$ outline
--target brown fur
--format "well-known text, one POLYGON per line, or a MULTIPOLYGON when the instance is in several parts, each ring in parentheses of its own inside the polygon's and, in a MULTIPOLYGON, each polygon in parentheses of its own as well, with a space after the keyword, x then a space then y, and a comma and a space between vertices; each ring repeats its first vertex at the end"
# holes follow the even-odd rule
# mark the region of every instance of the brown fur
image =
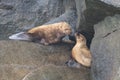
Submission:
POLYGON ((76 42, 76 43, 72 50, 72 58, 78 62, 79 63, 83 65, 83 66, 90 67, 91 65, 91 60, 92 56, 91 58, 91 53, 87 46, 86 45, 86 39, 82 34, 76 33, 75 32, 76 42))
POLYGON ((57 23, 46 25, 39 26, 31 29, 26 33, 30 35, 32 39, 36 39, 40 41, 40 43, 47 45, 52 43, 56 43, 62 40, 60 39, 67 35, 70 35, 72 31, 71 32, 71 28, 69 24, 65 22, 60 22, 58 23, 57 23))

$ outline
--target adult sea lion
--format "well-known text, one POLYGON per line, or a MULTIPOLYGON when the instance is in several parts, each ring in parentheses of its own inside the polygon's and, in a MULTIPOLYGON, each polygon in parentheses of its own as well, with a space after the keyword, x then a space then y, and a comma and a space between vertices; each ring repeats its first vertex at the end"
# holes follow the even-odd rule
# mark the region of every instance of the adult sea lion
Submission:
POLYGON ((83 35, 78 32, 76 34, 75 32, 76 43, 72 50, 72 59, 67 62, 67 65, 70 67, 77 67, 77 69, 80 65, 78 64, 84 65, 82 66, 90 67, 91 65, 91 60, 92 58, 91 53, 86 44, 86 39, 83 35))

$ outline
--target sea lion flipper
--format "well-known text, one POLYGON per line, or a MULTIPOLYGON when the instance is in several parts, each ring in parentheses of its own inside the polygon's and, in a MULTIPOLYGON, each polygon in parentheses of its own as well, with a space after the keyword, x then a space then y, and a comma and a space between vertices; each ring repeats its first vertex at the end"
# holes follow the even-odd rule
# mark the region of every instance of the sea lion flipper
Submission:
POLYGON ((76 43, 74 41, 70 40, 68 35, 62 38, 62 42, 71 43, 76 43))
POLYGON ((68 60, 65 64, 69 67, 76 68, 80 68, 82 66, 74 60, 72 59, 68 60))
POLYGON ((26 32, 20 32, 15 34, 14 34, 10 36, 9 35, 9 39, 16 40, 25 40, 29 41, 30 39, 29 33, 28 35, 26 32))

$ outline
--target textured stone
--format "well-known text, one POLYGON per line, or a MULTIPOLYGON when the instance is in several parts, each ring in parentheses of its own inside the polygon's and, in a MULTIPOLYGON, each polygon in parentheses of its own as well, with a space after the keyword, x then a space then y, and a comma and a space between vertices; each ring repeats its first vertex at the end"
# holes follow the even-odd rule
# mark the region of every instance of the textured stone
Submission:
MULTIPOLYGON (((42 25, 43 24, 49 24, 57 22, 66 21, 72 26, 73 34, 76 28, 76 24, 80 24, 80 20, 78 23, 76 19, 81 19, 81 16, 83 16, 83 11, 86 9, 84 0, 0 0, 0 80, 20 80, 25 79, 25 78, 28 74, 34 72, 32 73, 36 76, 30 75, 30 77, 33 76, 34 80, 40 78, 40 77, 39 73, 40 73, 46 76, 52 76, 49 78, 54 79, 59 78, 65 80, 65 79, 80 80, 78 79, 85 80, 89 80, 89 69, 84 68, 79 70, 80 69, 71 69, 67 67, 66 68, 65 62, 70 59, 69 58, 71 53, 71 49, 73 46, 73 44, 59 43, 54 45, 44 46, 36 43, 20 41, 5 41, 3 40, 8 39, 8 36, 14 33, 25 31, 33 27, 42 25), (49 66, 45 67, 43 66, 48 65, 51 64, 55 66, 49 66), (54 72, 59 72, 57 71, 61 71, 55 75, 54 72), (37 68, 38 72, 36 71, 35 71, 37 68), (81 5, 79 5, 79 1, 81 5), (40 72, 42 69, 42 73, 40 72), (48 74, 44 73, 48 72, 48 74), (53 69, 52 70, 52 71, 49 70, 53 69), (78 3, 77 5, 75 4, 78 3), (77 11, 80 10, 79 12, 77 11), (79 18, 76 17, 78 16, 79 18), (61 75, 58 74, 60 73, 61 75)), ((32 79, 30 78, 28 77, 28 79, 32 79)))
POLYGON ((85 21, 84 25, 79 26, 81 27, 80 30, 86 37, 87 39, 87 43, 90 44, 92 39, 94 36, 94 29, 93 28, 94 24, 96 24, 105 19, 105 17, 110 16, 112 16, 116 14, 120 14, 120 9, 113 6, 107 4, 99 0, 84 0, 86 1, 86 5, 87 7, 85 11, 84 12, 86 23, 85 21))
MULTIPOLYGON (((83 17, 84 15, 83 13, 86 8, 85 1, 86 0, 62 0, 33 0, 1 0, 0 3, 0 28, 3 28, 0 31, 0 33, 3 35, 0 35, 0 39, 8 39, 8 36, 14 33, 16 33, 21 31, 25 31, 33 27, 39 26, 45 24, 49 24, 57 22, 65 21, 69 23, 72 27, 72 29, 73 33, 76 31, 76 23, 78 26, 84 21, 83 17)), ((72 33, 72 37, 73 35, 72 33)))
POLYGON ((27 65, 36 66, 40 66, 44 64, 52 63, 54 64, 65 65, 64 63, 68 60, 69 56, 67 55, 70 55, 70 45, 69 44, 67 45, 60 43, 59 45, 57 44, 55 45, 45 46, 35 43, 30 42, 18 41, 0 41, 0 64, 14 64, 27 65), (68 45, 69 47, 67 47, 68 45))
POLYGON ((105 18, 105 20, 101 22, 100 22, 94 26, 95 32, 94 38, 93 38, 91 46, 91 50, 93 58, 93 60, 91 70, 92 76, 92 80, 119 80, 120 78, 120 69, 119 71, 120 67, 120 34, 119 36, 120 32, 120 15, 116 15, 113 17, 109 17, 105 18))
POLYGON ((84 69, 79 70, 81 69, 73 69, 75 68, 71 69, 73 68, 62 67, 51 65, 45 65, 47 66, 43 66, 38 69, 36 69, 36 70, 29 73, 21 80, 89 80, 89 77, 86 77, 90 74, 86 73, 86 70, 84 69))
POLYGON ((90 70, 86 68, 81 67, 80 69, 76 69, 67 67, 65 64, 65 62, 69 60, 71 52, 72 44, 67 44, 63 43, 46 46, 35 43, 30 42, 18 41, 2 41, 1 39, 0 44, 0 80, 22 80, 26 79, 25 76, 26 76, 30 73, 34 74, 34 77, 33 75, 29 75, 28 79, 33 80, 39 80, 40 76, 41 73, 42 75, 41 80, 45 77, 44 76, 51 79, 55 79, 60 77, 61 80, 69 79, 70 80, 69 76, 73 78, 76 78, 76 80, 79 80, 79 78, 82 80, 89 80, 90 76, 90 70), (55 65, 51 67, 49 66, 48 65, 55 65), (57 74, 53 73, 55 72, 59 72, 57 74), (45 67, 46 65, 48 66, 46 67, 45 67), (60 73, 61 75, 58 74, 60 73), (53 77, 48 77, 51 76, 53 77), (56 67, 57 66, 59 67, 56 67))
POLYGON ((33 66, 22 65, 16 64, 9 64, 11 65, 7 64, 1 65, 0 63, 0 80, 22 80, 25 75, 26 75, 30 72, 36 68, 33 66))
POLYGON ((47 22, 53 18, 55 18, 59 16, 64 12, 64 8, 62 7, 64 7, 61 1, 62 0, 33 0, 35 1, 31 0, 0 0, 0 28, 3 28, 1 29, 0 30, 1 35, 2 33, 2 37, 0 34, 0 39, 5 39, 10 35, 14 33, 30 29, 31 28, 45 23, 46 22, 47 22))
POLYGON ((116 7, 120 7, 120 0, 100 0, 110 5, 112 5, 116 7))

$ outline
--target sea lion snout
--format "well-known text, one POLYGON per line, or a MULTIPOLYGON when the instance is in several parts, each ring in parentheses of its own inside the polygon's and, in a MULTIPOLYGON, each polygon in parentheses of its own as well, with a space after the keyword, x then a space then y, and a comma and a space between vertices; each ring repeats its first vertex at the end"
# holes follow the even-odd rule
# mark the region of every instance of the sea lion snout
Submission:
POLYGON ((69 35, 72 34, 72 30, 69 28, 64 30, 65 34, 69 35))
POLYGON ((75 36, 81 36, 81 34, 78 30, 76 33, 75 31, 75 36))

